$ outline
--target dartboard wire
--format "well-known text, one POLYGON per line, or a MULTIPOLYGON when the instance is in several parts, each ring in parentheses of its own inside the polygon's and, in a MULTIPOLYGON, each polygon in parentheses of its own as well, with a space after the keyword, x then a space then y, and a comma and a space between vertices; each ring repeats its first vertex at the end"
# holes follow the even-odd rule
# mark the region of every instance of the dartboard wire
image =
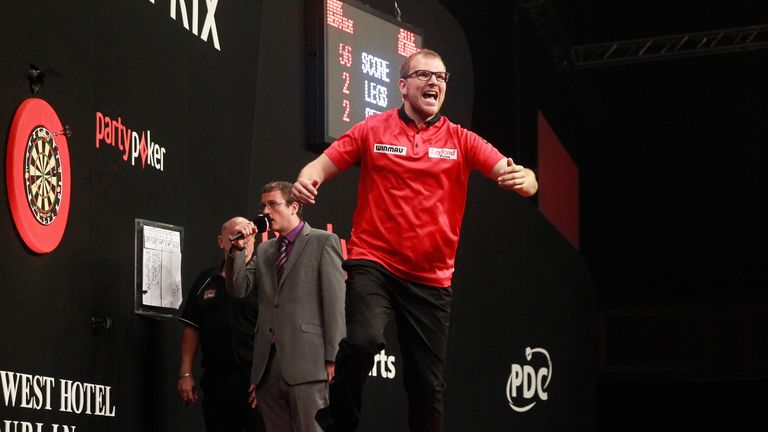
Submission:
POLYGON ((46 151, 44 155, 45 159, 44 161, 43 178, 44 179, 42 192, 46 198, 49 198, 52 191, 50 183, 53 176, 52 171, 55 164, 55 159, 49 150, 50 150, 49 146, 46 146, 46 151))
MULTIPOLYGON (((31 192, 30 197, 32 199, 37 211, 46 215, 50 214, 53 206, 55 191, 54 185, 56 178, 54 171, 56 167, 56 159, 52 152, 55 142, 50 136, 45 136, 37 135, 31 150, 31 155, 32 163, 30 167, 30 174, 37 178, 30 185, 31 192), (50 145, 52 141, 54 145, 50 145)), ((46 135, 47 129, 37 129, 42 135, 46 135)))

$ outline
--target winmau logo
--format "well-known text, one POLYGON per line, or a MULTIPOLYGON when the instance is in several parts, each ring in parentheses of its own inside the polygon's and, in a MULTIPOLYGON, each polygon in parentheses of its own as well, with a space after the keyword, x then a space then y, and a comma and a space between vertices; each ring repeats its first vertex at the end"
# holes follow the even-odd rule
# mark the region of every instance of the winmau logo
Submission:
MULTIPOLYGON (((189 0, 192 6, 191 14, 192 18, 192 25, 191 29, 187 13, 188 9, 187 4, 187 0, 169 0, 170 6, 170 18, 176 21, 177 9, 181 12, 182 25, 186 30, 190 31, 204 41, 208 41, 209 37, 214 46, 217 50, 221 51, 216 24, 215 17, 216 8, 219 0, 205 0, 207 12, 202 27, 202 31, 198 33, 199 27, 199 0, 189 0)), ((149 0, 151 4, 155 4, 155 0, 149 0)))
POLYGON ((534 398, 544 401, 548 399, 548 395, 546 391, 552 376, 552 363, 548 352, 542 348, 533 348, 527 347, 525 353, 526 360, 530 362, 534 353, 540 353, 546 360, 546 367, 540 367, 537 371, 533 366, 526 364, 527 365, 511 364, 511 372, 506 385, 506 390, 508 402, 511 408, 518 412, 524 412, 530 410, 537 402, 534 398))
POLYGON ((97 112, 96 115, 96 148, 100 148, 102 142, 106 144, 110 145, 120 151, 124 161, 128 161, 129 157, 131 166, 136 166, 137 159, 140 160, 142 170, 147 166, 152 167, 160 171, 164 171, 164 158, 166 149, 153 141, 149 130, 139 132, 133 131, 122 123, 122 118, 118 116, 116 120, 97 112))
POLYGON ((400 146, 395 146, 383 144, 374 144, 374 152, 379 153, 385 153, 399 155, 405 155, 406 147, 400 146))

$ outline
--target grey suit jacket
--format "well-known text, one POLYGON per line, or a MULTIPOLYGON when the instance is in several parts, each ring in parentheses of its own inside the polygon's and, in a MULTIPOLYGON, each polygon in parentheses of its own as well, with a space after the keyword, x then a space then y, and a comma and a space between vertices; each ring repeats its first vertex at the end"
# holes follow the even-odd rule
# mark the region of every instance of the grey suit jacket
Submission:
POLYGON ((255 339, 251 382, 257 385, 265 372, 273 339, 280 354, 280 366, 286 381, 291 385, 327 379, 326 361, 334 361, 340 340, 345 336, 345 274, 341 266, 342 258, 337 235, 321 230, 313 229, 306 222, 294 244, 280 281, 276 281, 277 238, 258 244, 255 252, 256 256, 246 265, 243 252, 234 252, 227 257, 227 290, 235 297, 243 297, 255 288, 259 305, 259 316, 255 331, 255 339))

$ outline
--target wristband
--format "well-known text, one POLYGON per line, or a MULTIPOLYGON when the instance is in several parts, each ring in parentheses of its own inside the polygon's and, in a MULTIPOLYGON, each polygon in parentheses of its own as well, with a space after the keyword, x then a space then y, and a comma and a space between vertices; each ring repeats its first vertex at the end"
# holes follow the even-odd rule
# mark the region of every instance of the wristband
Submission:
POLYGON ((178 379, 181 379, 185 377, 193 377, 193 375, 190 371, 179 376, 178 379))

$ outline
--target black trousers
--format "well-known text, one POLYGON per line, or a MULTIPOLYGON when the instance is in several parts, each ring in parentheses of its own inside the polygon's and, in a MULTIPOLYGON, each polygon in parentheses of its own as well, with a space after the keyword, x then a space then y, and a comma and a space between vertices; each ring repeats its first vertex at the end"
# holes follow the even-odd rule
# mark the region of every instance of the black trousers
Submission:
POLYGON ((222 372, 213 372, 205 371, 201 379, 202 399, 202 407, 207 432, 265 432, 265 427, 258 409, 251 408, 248 402, 249 394, 248 389, 250 385, 250 368, 242 368, 237 370, 222 372))
POLYGON ((413 283, 396 276, 377 263, 366 260, 348 260, 343 264, 348 276, 346 299, 347 337, 341 341, 336 360, 336 375, 330 386, 330 405, 318 413, 318 422, 329 431, 354 431, 359 423, 362 406, 362 388, 374 362, 374 355, 384 347, 383 332, 393 313, 397 323, 397 335, 403 358, 403 373, 405 389, 408 395, 409 427, 412 432, 441 432, 443 427, 444 380, 450 312, 451 289, 413 283))

